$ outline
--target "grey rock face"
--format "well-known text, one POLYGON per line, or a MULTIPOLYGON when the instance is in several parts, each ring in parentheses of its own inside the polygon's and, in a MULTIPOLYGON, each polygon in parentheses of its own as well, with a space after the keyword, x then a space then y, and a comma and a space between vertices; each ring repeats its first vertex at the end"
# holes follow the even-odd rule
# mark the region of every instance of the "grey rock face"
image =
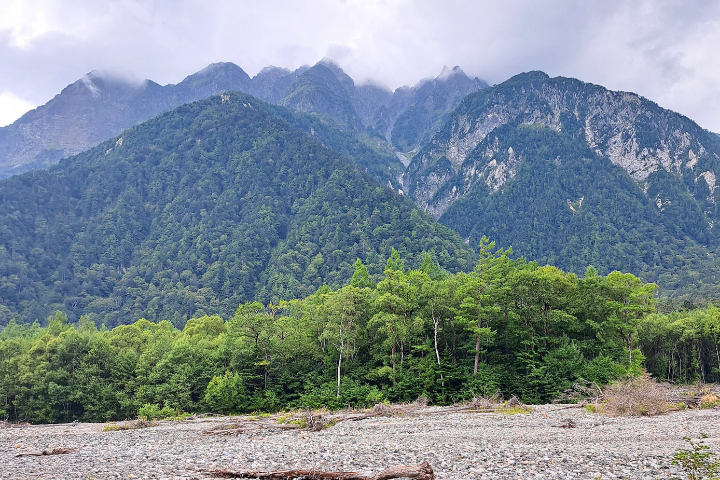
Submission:
POLYGON ((248 93, 269 103, 281 105, 306 112, 314 112, 330 118, 342 128, 359 134, 370 147, 392 153, 392 148, 383 138, 391 139, 396 121, 401 117, 404 133, 398 134, 400 150, 411 150, 426 141, 437 128, 440 119, 459 103, 463 96, 485 85, 481 80, 469 78, 457 67, 451 71, 447 69, 435 79, 421 81, 414 87, 404 87, 392 92, 385 86, 372 82, 358 86, 334 61, 325 59, 312 67, 304 66, 294 71, 276 67, 266 67, 252 79, 239 67, 231 63, 213 64, 174 85, 161 86, 149 80, 136 83, 99 72, 91 72, 66 88, 48 103, 28 113, 11 125, 0 129, 0 178, 51 165, 63 158, 86 150, 126 129, 183 104, 229 91, 248 93))
POLYGON ((298 76, 287 94, 277 104, 283 106, 305 112, 315 112, 326 115, 336 122, 343 128, 354 131, 362 130, 362 122, 358 116, 352 104, 351 95, 354 89, 354 82, 337 67, 330 69, 326 63, 322 62, 317 64, 298 76))
POLYGON ((632 93, 610 91, 602 87, 563 77, 551 78, 541 72, 532 72, 514 77, 500 85, 471 95, 455 110, 437 135, 415 156, 404 177, 406 188, 417 203, 437 217, 458 198, 446 191, 441 198, 435 198, 447 180, 460 172, 471 182, 479 174, 493 191, 513 177, 512 166, 493 158, 493 152, 488 152, 483 165, 465 165, 466 158, 498 127, 509 124, 544 127, 582 139, 599 155, 622 167, 647 193, 653 172, 668 172, 681 175, 687 184, 705 183, 708 191, 697 200, 714 205, 720 149, 715 138, 688 118, 660 107, 651 101, 632 93))
POLYGON ((250 89, 250 77, 239 67, 230 63, 220 63, 211 65, 175 85, 161 86, 154 82, 146 80, 140 84, 99 72, 91 72, 67 87, 48 103, 26 114, 16 122, 0 129, 0 179, 35 168, 43 168, 58 162, 62 158, 82 152, 117 134, 126 129, 183 104, 228 91, 246 91, 250 89))
POLYGON ((288 94, 291 87, 300 75, 310 68, 305 66, 293 71, 283 68, 270 66, 262 69, 251 81, 251 86, 250 93, 260 99, 269 103, 275 104, 288 94))

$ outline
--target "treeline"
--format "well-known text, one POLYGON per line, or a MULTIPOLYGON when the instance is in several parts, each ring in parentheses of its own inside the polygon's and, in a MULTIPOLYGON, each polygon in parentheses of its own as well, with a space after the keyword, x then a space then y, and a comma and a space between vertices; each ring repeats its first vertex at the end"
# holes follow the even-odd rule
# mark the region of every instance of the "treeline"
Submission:
MULTIPOLYGON (((381 280, 375 285, 363 264, 357 260, 350 284, 334 291, 325 286, 306 298, 266 305, 256 302, 241 303, 232 317, 206 316, 190 319, 180 331, 168 321, 155 323, 142 319, 133 324, 99 329, 85 316, 72 325, 61 312, 48 320, 47 326, 10 323, 0 334, 0 389, 2 414, 11 421, 49 422, 114 420, 134 417, 147 404, 174 411, 233 413, 296 407, 326 407, 362 406, 384 401, 412 401, 422 394, 438 405, 499 391, 532 403, 552 401, 574 384, 605 383, 621 376, 641 372, 644 355, 634 347, 653 348, 651 371, 661 371, 659 353, 674 340, 668 327, 655 345, 647 322, 664 325, 653 312, 655 284, 644 284, 633 275, 614 272, 602 277, 589 267, 583 279, 552 267, 515 259, 483 238, 478 264, 471 273, 447 274, 427 254, 420 269, 405 269, 399 254, 393 250, 381 280)), ((684 379, 692 379, 695 370, 683 364, 684 379)), ((704 369, 705 378, 715 378, 716 370, 704 369)))
POLYGON ((676 383, 689 383, 697 381, 710 382, 720 381, 720 310, 712 304, 706 308, 698 309, 685 309, 665 314, 650 314, 638 325, 638 345, 646 358, 646 369, 654 376, 676 383))

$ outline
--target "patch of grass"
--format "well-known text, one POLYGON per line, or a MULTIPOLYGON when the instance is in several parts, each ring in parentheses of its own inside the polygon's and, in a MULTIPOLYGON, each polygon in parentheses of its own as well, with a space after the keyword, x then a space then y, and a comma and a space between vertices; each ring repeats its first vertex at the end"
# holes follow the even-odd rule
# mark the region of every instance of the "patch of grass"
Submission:
POLYGON ((498 412, 504 415, 528 414, 532 412, 532 408, 524 405, 517 405, 519 406, 501 407, 498 412))
POLYGON ((299 418, 301 419, 296 419, 290 420, 286 423, 291 424, 296 424, 301 428, 307 428, 307 420, 304 418, 299 418))
POLYGON ((720 398, 714 394, 710 393, 701 397, 699 404, 699 407, 702 409, 712 408, 720 404, 720 398))
POLYGON ((584 407, 588 413, 602 413, 603 410, 601 406, 597 404, 591 403, 587 403, 589 404, 584 404, 584 407))
POLYGON ((180 412, 175 415, 167 417, 163 417, 161 418, 162 420, 171 421, 181 421, 185 419, 193 416, 195 414, 184 412, 180 412))
POLYGON ((108 425, 102 430, 108 432, 113 431, 119 431, 132 430, 153 427, 158 424, 155 422, 149 421, 142 419, 135 420, 136 421, 118 425, 119 424, 108 425))

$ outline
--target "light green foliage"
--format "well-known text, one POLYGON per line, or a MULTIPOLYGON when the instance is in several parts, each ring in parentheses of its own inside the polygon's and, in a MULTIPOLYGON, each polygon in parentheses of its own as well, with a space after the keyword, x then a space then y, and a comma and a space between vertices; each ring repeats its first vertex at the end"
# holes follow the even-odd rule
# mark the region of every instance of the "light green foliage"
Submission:
POLYGON ((367 287, 371 287, 372 285, 367 268, 358 257, 354 265, 354 272, 350 282, 352 286, 360 288, 367 287))
POLYGON ((246 394, 242 379, 237 373, 232 373, 227 370, 223 376, 214 376, 207 387, 204 399, 205 403, 212 411, 225 414, 238 413, 242 411, 247 402, 246 394))
MULTIPOLYGON (((687 436, 682 438, 689 443, 689 448, 680 448, 674 453, 672 464, 680 467, 688 480, 717 480, 720 476, 720 462, 714 461, 715 453, 701 440, 708 437, 702 433, 700 441, 695 441, 687 436)), ((677 480, 681 477, 673 477, 677 480)))
POLYGON ((161 408, 156 404, 149 404, 149 403, 142 406, 138 411, 138 417, 143 420, 150 421, 169 417, 173 417, 177 415, 177 411, 168 406, 161 408))
POLYGON ((500 393, 506 398, 514 395, 526 403, 549 402, 576 383, 604 385, 620 377, 641 374, 644 362, 659 376, 679 373, 673 363, 668 371, 659 358, 669 352, 683 365, 681 378, 717 379, 720 372, 716 353, 720 316, 715 308, 662 315, 654 313, 649 294, 654 287, 624 274, 597 275, 591 268, 584 279, 552 267, 510 259, 509 253, 484 240, 475 271, 457 274, 439 271, 437 263, 424 256, 423 269, 406 269, 400 252, 391 250, 383 277, 373 286, 347 285, 336 290, 324 285, 305 298, 275 303, 246 302, 239 305, 230 319, 204 314, 188 320, 181 331, 168 321, 154 322, 142 319, 130 325, 97 329, 87 316, 74 325, 61 314, 52 315, 45 326, 10 323, 0 334, 0 406, 8 420, 33 422, 110 421, 141 416, 149 419, 173 416, 180 412, 209 412, 225 413, 270 412, 291 408, 338 408, 371 406, 382 401, 409 402, 423 395, 436 405, 500 393), (628 364, 628 331, 631 357, 628 364))

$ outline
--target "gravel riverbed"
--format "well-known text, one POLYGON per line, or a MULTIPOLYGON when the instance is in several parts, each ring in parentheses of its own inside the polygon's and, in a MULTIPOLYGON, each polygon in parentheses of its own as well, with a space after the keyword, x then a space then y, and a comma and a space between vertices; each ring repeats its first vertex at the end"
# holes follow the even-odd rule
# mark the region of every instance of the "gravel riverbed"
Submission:
POLYGON ((535 406, 529 414, 460 413, 382 418, 377 417, 355 422, 342 422, 319 432, 266 430, 251 434, 229 435, 208 435, 202 433, 228 422, 229 418, 205 418, 173 422, 161 422, 155 427, 123 431, 104 431, 105 424, 48 425, 0 428, 0 479, 86 479, 139 478, 166 479, 212 478, 200 473, 198 469, 238 469, 271 470, 309 468, 327 471, 377 471, 394 466, 429 462, 439 479, 481 478, 486 479, 592 479, 600 476, 604 479, 644 479, 667 478, 679 473, 670 463, 673 452, 685 444, 681 437, 707 434, 706 443, 715 451, 720 451, 720 411, 711 409, 676 412, 661 416, 637 418, 612 418, 590 413, 580 408, 547 405, 535 406), (77 452, 62 455, 17 457, 17 453, 54 448, 78 448, 77 452), (575 421, 576 428, 559 428, 568 419, 575 421))

